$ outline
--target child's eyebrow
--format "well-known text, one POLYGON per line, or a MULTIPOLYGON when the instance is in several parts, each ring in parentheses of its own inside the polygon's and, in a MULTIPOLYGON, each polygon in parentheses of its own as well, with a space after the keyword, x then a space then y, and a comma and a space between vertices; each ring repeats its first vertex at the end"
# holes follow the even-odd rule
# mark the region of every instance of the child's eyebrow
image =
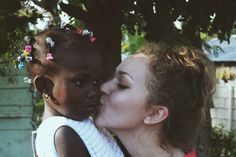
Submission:
POLYGON ((96 73, 95 72, 87 71, 77 71, 79 72, 75 73, 70 77, 74 78, 81 77, 85 78, 86 77, 90 78, 94 76, 92 75, 96 75, 96 73))
POLYGON ((79 76, 89 76, 93 73, 89 72, 85 72, 83 71, 81 72, 76 73, 72 76, 76 77, 79 76))

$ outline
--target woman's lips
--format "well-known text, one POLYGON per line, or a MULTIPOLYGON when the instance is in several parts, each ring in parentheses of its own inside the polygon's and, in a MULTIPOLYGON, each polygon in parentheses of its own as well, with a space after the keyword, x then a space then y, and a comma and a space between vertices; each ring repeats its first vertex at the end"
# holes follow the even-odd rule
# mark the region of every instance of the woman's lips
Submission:
POLYGON ((102 105, 104 105, 104 97, 103 95, 100 99, 100 105, 99 103, 100 107, 102 105))
POLYGON ((100 100, 97 105, 96 108, 95 117, 97 117, 100 113, 102 109, 103 103, 103 101, 100 97, 100 100))

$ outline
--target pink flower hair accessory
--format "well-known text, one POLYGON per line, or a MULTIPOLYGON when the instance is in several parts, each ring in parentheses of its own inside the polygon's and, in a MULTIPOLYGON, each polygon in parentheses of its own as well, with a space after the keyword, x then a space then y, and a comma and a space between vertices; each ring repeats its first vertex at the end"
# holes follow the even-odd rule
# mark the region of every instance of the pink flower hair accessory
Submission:
POLYGON ((90 41, 93 42, 97 39, 96 38, 93 34, 93 32, 88 30, 88 29, 79 28, 75 28, 75 27, 69 24, 63 24, 62 27, 66 29, 69 29, 74 31, 82 36, 88 36, 90 41))
POLYGON ((21 53, 17 58, 18 63, 19 61, 18 68, 21 69, 24 67, 24 62, 29 62, 33 60, 32 54, 31 54, 33 50, 33 48, 31 44, 32 43, 32 39, 28 36, 25 36, 24 39, 26 43, 26 46, 25 44, 24 48, 21 53))
POLYGON ((47 53, 46 60, 53 60, 54 59, 51 53, 47 53))

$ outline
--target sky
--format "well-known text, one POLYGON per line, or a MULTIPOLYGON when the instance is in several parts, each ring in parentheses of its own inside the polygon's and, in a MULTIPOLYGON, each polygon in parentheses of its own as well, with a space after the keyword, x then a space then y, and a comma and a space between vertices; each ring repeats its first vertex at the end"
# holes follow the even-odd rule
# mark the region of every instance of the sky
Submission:
MULTIPOLYGON (((30 29, 35 30, 33 29, 38 29, 42 30, 46 28, 48 23, 48 20, 49 22, 51 17, 52 19, 52 16, 47 11, 40 7, 36 5, 31 1, 30 0, 29 5, 35 7, 38 11, 42 13, 43 17, 43 19, 37 19, 37 23, 36 25, 30 24, 29 23, 30 29)), ((68 23, 70 22, 70 18, 66 13, 62 11, 62 13, 60 15, 61 21, 64 23, 68 23)), ((68 1, 66 0, 62 0, 63 3, 68 3, 68 1)), ((58 7, 59 8, 60 8, 59 4, 58 7)))

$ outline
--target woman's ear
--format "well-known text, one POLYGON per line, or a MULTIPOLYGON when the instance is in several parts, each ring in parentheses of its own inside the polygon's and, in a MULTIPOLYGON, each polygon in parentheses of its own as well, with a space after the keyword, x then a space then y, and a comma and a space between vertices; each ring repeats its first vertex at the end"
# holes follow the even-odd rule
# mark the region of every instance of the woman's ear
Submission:
POLYGON ((43 76, 41 76, 37 75, 34 79, 34 82, 33 82, 36 89, 41 95, 46 94, 49 96, 51 96, 53 87, 53 83, 50 79, 43 76))
POLYGON ((168 116, 169 115, 168 108, 164 106, 152 105, 148 110, 147 115, 144 119, 144 124, 149 125, 151 125, 159 123, 164 121, 168 116))

